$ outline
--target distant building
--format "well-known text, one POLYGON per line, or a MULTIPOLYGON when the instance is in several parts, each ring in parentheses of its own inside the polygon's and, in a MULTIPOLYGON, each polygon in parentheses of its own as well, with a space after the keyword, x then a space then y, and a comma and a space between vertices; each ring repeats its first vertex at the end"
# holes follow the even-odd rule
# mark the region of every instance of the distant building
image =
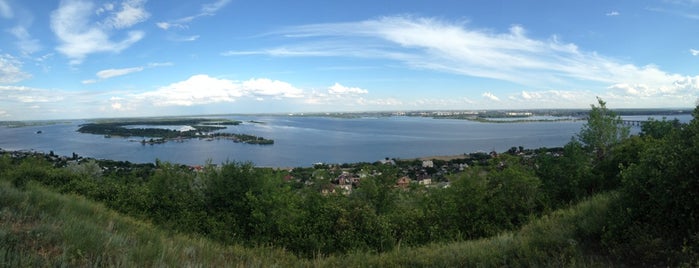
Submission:
POLYGON ((520 117, 526 117, 534 115, 530 112, 507 112, 506 114, 507 116, 520 117))
POLYGON ((387 156, 385 159, 380 160, 380 163, 384 164, 395 165, 395 161, 393 159, 389 159, 387 156))
POLYGON ((400 178, 399 178, 396 183, 396 186, 400 188, 408 188, 409 184, 410 184, 411 180, 409 177, 405 176, 400 178))

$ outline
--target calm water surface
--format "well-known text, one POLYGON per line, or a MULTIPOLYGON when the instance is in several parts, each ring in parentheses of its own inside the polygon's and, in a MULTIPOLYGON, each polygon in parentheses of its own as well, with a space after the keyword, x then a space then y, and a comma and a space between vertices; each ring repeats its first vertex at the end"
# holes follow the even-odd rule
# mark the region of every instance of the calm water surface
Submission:
POLYGON ((7 150, 33 150, 45 152, 53 151, 60 155, 70 155, 74 152, 86 157, 120 160, 142 163, 159 160, 192 165, 202 164, 209 160, 215 163, 229 161, 249 161, 259 166, 285 167, 309 166, 317 162, 334 163, 373 162, 386 157, 397 158, 412 158, 424 156, 453 155, 481 151, 504 151, 514 146, 532 148, 562 146, 569 141, 581 128, 583 121, 514 123, 482 123, 462 120, 437 119, 413 117, 391 117, 348 119, 317 117, 255 116, 223 116, 219 117, 244 121, 241 125, 228 127, 224 132, 251 134, 275 140, 275 144, 266 146, 234 143, 227 140, 206 141, 193 139, 184 141, 153 145, 144 145, 135 141, 143 138, 106 138, 100 135, 82 134, 75 130, 86 121, 75 121, 69 124, 15 128, 0 127, 0 148, 7 150), (249 123, 250 119, 264 123, 249 123))

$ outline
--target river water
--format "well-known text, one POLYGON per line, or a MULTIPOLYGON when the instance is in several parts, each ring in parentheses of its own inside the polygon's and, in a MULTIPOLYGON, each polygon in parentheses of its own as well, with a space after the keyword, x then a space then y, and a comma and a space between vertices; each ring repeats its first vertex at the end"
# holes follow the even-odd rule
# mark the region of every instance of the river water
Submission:
MULTIPOLYGON (((123 138, 106 138, 100 135, 84 134, 75 131, 87 121, 78 120, 61 124, 15 128, 0 127, 0 148, 6 150, 33 150, 47 153, 51 151, 60 155, 70 155, 74 153, 87 157, 128 161, 138 163, 153 162, 157 160, 192 165, 204 164, 209 160, 215 163, 230 161, 251 162, 259 166, 284 167, 309 166, 316 162, 333 163, 372 162, 385 158, 410 158, 441 155, 454 155, 479 151, 504 151, 514 146, 532 148, 564 146, 579 131, 584 121, 537 122, 517 123, 483 123, 464 120, 436 119, 417 117, 388 117, 347 119, 324 117, 257 116, 218 116, 222 118, 245 121, 242 125, 228 127, 224 132, 249 134, 275 140, 274 145, 254 145, 237 143, 227 140, 215 140, 211 141, 192 139, 181 142, 170 141, 164 144, 142 145, 139 137, 123 138)), ((688 115, 680 121, 688 121, 692 117, 688 115)))

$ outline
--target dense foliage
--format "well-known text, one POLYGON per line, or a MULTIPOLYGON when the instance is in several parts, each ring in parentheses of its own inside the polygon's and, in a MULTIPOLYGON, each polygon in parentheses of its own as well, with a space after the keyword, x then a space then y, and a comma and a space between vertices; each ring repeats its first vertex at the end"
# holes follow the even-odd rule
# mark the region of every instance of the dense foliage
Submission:
POLYGON ((651 120, 644 124, 639 135, 627 137, 628 129, 619 124, 618 117, 607 109, 600 99, 580 134, 559 150, 539 150, 534 155, 522 155, 523 149, 514 147, 507 153, 494 157, 484 157, 461 172, 445 176, 449 187, 427 187, 417 184, 399 187, 396 180, 407 173, 400 165, 369 163, 333 167, 325 165, 291 171, 255 167, 248 163, 208 164, 200 170, 185 166, 159 162, 141 165, 109 161, 87 161, 49 162, 47 156, 17 158, 6 154, 0 158, 0 176, 20 189, 35 181, 63 192, 81 195, 102 202, 111 208, 177 232, 202 235, 225 244, 280 247, 305 257, 352 252, 389 252, 402 246, 414 246, 494 236, 524 226, 533 219, 601 193, 613 193, 612 211, 599 214, 605 225, 577 235, 600 254, 618 257, 621 262, 637 265, 699 265, 699 170, 699 106, 691 123, 651 120), (338 190, 335 180, 346 169, 363 176, 351 191, 338 190))

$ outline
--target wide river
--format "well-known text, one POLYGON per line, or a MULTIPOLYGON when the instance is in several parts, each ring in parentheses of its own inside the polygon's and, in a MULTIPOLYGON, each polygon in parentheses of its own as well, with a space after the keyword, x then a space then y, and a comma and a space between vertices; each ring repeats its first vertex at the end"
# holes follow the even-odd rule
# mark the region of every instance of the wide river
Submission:
MULTIPOLYGON (((372 162, 386 158, 411 158, 442 155, 455 155, 480 151, 504 151, 514 146, 533 148, 564 146, 579 130, 585 121, 509 123, 483 123, 464 120, 438 119, 415 117, 389 117, 346 119, 322 117, 258 116, 221 116, 217 117, 244 121, 242 125, 228 127, 224 132, 251 134, 275 140, 274 145, 255 145, 235 143, 228 140, 218 140, 210 141, 193 139, 182 142, 168 142, 164 144, 146 145, 134 141, 142 138, 106 138, 100 135, 77 133, 78 126, 88 121, 77 120, 61 124, 15 128, 0 127, 0 148, 6 150, 33 150, 47 153, 51 151, 60 155, 70 155, 74 152, 85 157, 130 161, 138 163, 153 162, 157 160, 193 165, 204 164, 208 159, 214 163, 229 161, 251 162, 259 166, 282 167, 310 166, 315 162, 335 163, 372 162)), ((688 115, 681 121, 687 121, 692 117, 688 115)))

